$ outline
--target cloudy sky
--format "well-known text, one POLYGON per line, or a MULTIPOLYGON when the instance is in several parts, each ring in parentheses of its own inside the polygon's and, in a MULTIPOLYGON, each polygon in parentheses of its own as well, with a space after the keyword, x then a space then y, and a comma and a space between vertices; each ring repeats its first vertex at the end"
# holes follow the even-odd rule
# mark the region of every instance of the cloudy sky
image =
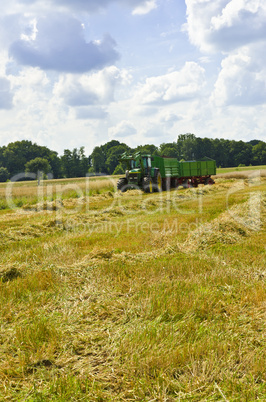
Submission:
POLYGON ((176 141, 178 134, 191 132, 200 137, 223 138, 247 141, 253 139, 266 140, 266 0, 1 0, 0 27, 0 147, 12 141, 27 139, 50 148, 62 154, 64 149, 84 146, 88 155, 94 148, 114 138, 131 146, 140 144, 169 142, 176 141))

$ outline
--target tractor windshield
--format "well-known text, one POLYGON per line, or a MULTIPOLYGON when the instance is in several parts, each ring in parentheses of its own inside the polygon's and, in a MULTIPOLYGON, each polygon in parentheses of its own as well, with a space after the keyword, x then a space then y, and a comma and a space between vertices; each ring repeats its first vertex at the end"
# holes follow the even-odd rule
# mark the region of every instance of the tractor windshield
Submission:
POLYGON ((135 169, 136 167, 136 161, 134 160, 130 160, 130 169, 135 169))
POLYGON ((150 168, 151 166, 151 161, 150 157, 143 157, 143 164, 145 169, 150 168))

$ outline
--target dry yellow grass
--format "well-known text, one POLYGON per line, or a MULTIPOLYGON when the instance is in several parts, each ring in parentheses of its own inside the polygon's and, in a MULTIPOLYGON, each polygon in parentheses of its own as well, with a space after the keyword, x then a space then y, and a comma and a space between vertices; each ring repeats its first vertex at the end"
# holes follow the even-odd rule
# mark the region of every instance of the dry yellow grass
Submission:
POLYGON ((36 197, 40 196, 49 197, 56 195, 66 194, 69 192, 76 192, 78 196, 80 192, 84 192, 83 193, 91 191, 101 191, 102 189, 111 188, 116 191, 116 181, 115 177, 105 177, 101 179, 90 178, 68 179, 69 180, 63 179, 44 181, 42 183, 39 187, 35 181, 21 182, 0 184, 0 196, 1 198, 5 197, 10 194, 14 197, 36 197))
POLYGON ((229 178, 238 179, 248 179, 254 177, 266 177, 266 169, 262 169, 258 170, 251 170, 235 171, 224 173, 217 174, 214 178, 220 178, 231 179, 229 178))

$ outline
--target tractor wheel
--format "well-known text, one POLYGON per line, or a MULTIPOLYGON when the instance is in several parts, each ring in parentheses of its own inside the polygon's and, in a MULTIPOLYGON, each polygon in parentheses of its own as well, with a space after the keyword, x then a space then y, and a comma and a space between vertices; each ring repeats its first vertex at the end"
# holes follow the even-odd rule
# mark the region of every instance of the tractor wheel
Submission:
POLYGON ((149 177, 144 177, 143 182, 143 190, 147 193, 152 193, 153 191, 153 183, 151 178, 149 177))
POLYGON ((162 190, 162 180, 160 172, 158 171, 155 176, 154 178, 154 182, 155 188, 154 190, 157 192, 161 192, 162 190))
POLYGON ((123 192, 127 191, 128 180, 125 178, 120 178, 117 182, 117 190, 121 190, 119 191, 123 192))

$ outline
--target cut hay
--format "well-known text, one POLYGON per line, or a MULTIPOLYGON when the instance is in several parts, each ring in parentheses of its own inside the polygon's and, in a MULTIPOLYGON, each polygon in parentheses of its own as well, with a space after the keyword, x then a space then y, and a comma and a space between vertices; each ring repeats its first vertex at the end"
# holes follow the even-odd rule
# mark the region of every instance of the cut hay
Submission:
POLYGON ((12 268, 0 269, 0 282, 4 283, 7 282, 11 281, 17 278, 22 276, 21 272, 16 268, 14 267, 10 267, 12 268))
POLYGON ((62 200, 58 199, 57 200, 51 201, 52 202, 46 201, 40 202, 36 204, 33 205, 27 204, 22 207, 23 210, 28 211, 36 212, 49 211, 56 211, 62 208, 63 204, 62 200))
POLYGON ((253 232, 261 230, 265 223, 266 207, 265 194, 263 198, 252 197, 247 201, 242 204, 236 205, 219 215, 220 216, 209 223, 204 224, 190 234, 184 244, 182 244, 182 249, 186 250, 186 252, 191 252, 206 249, 216 244, 234 244, 242 241, 253 232))
POLYGON ((251 179, 255 177, 266 177, 266 169, 262 169, 260 170, 252 170, 240 171, 236 171, 225 173, 221 173, 214 176, 213 175, 214 179, 218 178, 231 179, 231 178, 236 179, 251 179))

